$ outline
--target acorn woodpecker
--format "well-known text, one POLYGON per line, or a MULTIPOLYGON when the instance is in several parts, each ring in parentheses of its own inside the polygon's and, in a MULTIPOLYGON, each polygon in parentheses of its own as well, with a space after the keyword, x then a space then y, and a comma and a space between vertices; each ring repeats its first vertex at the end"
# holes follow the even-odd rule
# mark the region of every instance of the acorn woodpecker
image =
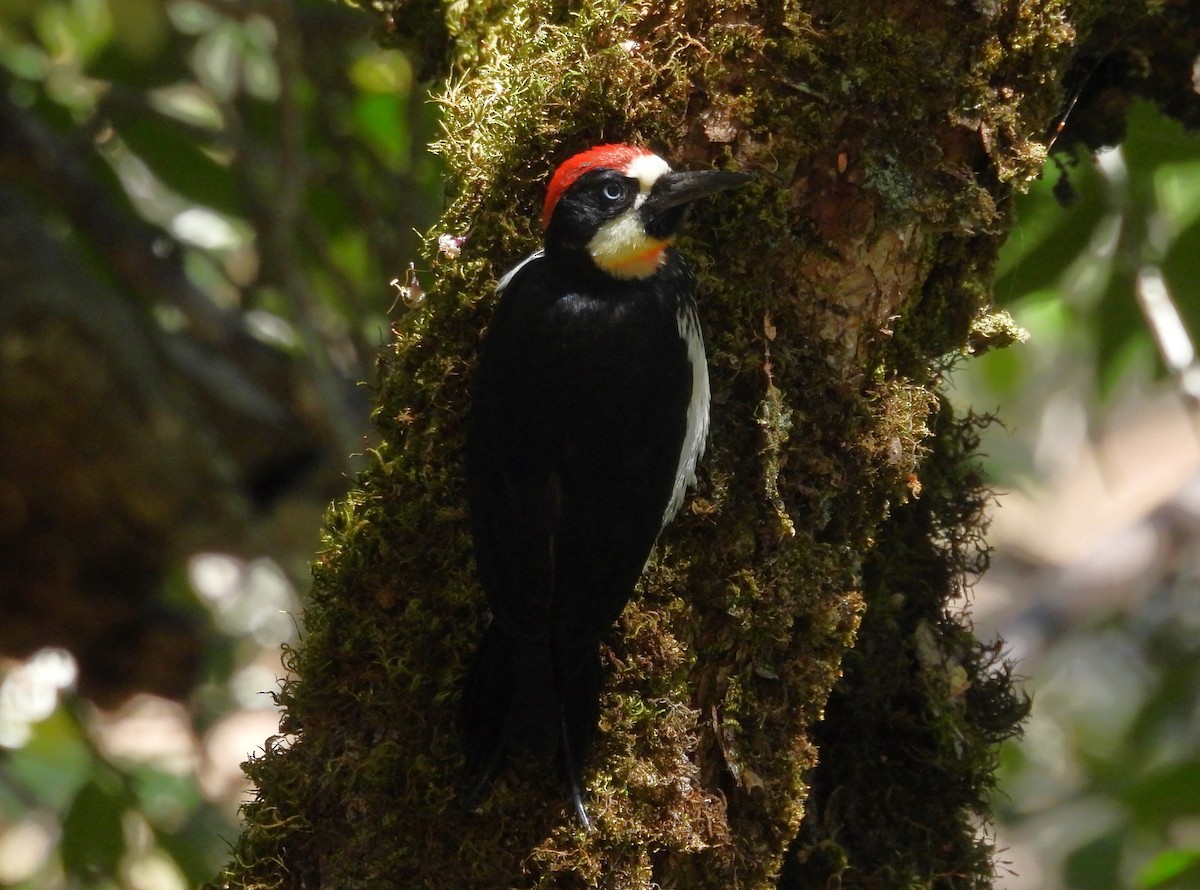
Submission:
POLYGON ((499 300, 481 351, 469 419, 466 461, 471 526, 477 569, 493 616, 466 681, 461 728, 473 803, 498 771, 508 752, 533 754, 546 763, 556 760, 569 783, 577 817, 588 826, 579 777, 598 722, 601 684, 598 641, 627 604, 662 527, 676 515, 705 446, 709 405, 708 374, 691 273, 672 244, 689 201, 745 184, 750 175, 717 171, 673 172, 663 159, 642 147, 606 144, 575 155, 558 167, 548 187, 542 217, 545 244, 499 280, 499 300))

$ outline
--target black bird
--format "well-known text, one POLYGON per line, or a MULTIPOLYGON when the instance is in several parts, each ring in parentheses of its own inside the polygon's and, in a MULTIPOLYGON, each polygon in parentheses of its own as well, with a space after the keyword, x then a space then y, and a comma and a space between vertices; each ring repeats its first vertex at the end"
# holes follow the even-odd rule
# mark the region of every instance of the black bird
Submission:
POLYGON ((561 765, 580 821, 589 825, 582 798, 580 773, 598 722, 600 690, 599 640, 627 604, 661 529, 678 512, 705 446, 709 406, 708 372, 691 274, 672 244, 689 201, 746 183, 749 175, 716 171, 673 172, 664 160, 642 147, 604 144, 574 156, 558 167, 549 186, 542 217, 546 245, 510 270, 498 284, 499 302, 482 348, 468 426, 467 479, 475 559, 493 616, 470 671, 464 695, 462 732, 473 803, 501 767, 507 752, 527 752, 561 765))

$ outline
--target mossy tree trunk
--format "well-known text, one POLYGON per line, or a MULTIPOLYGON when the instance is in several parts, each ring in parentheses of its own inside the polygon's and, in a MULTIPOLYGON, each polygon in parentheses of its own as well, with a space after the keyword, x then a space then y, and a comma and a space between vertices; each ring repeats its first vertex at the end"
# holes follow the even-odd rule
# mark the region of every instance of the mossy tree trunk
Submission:
POLYGON ((286 733, 247 767, 260 788, 224 883, 253 888, 696 888, 988 886, 991 850, 979 831, 997 741, 1014 732, 1024 708, 1004 669, 972 639, 953 601, 981 562, 982 492, 970 466, 973 424, 952 418, 938 396, 939 371, 972 343, 1004 344, 1012 332, 986 313, 991 265, 1009 223, 1010 195, 1039 170, 1063 92, 1057 84, 1078 43, 1104 15, 1130 29, 1165 20, 1135 4, 1040 2, 654 2, 514 0, 510 3, 383 3, 386 34, 409 39, 450 82, 441 92, 452 200, 429 245, 426 306, 397 322, 375 416, 384 441, 350 497, 331 510, 292 680, 280 692, 286 733), (683 248, 699 275, 713 386, 712 432, 698 490, 660 542, 639 593, 606 642, 602 730, 587 779, 595 830, 586 834, 572 818, 557 780, 530 763, 507 772, 477 813, 461 812, 456 722, 460 681, 487 618, 470 559, 460 459, 474 353, 493 306, 496 277, 535 246, 542 184, 559 159, 601 140, 647 143, 683 169, 720 163, 760 174, 755 185, 696 209, 683 248), (467 237, 460 255, 433 254, 441 233, 467 237))

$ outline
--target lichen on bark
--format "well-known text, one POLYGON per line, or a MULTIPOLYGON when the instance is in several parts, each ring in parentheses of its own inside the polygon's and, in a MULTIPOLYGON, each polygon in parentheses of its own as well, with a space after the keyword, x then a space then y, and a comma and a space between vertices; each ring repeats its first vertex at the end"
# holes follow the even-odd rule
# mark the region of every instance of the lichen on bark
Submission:
POLYGON ((296 676, 281 689, 286 734, 246 767, 260 787, 224 881, 231 887, 696 888, 987 886, 991 873, 988 841, 978 834, 997 741, 1016 730, 1024 702, 990 652, 975 644, 952 602, 980 561, 981 485, 970 469, 972 425, 950 418, 936 391, 946 355, 966 350, 988 301, 990 269, 1008 223, 1010 192, 1041 168, 1046 127, 1062 101, 1057 82, 1075 37, 1068 3, 958 3, 640 2, 378 3, 390 34, 448 68, 441 151, 449 174, 450 204, 429 241, 426 307, 397 321, 374 414, 383 441, 350 496, 330 510, 301 643, 290 656, 296 676), (635 598, 606 641, 602 728, 586 779, 595 830, 586 834, 571 818, 558 782, 535 764, 515 764, 475 813, 462 812, 455 722, 460 683, 487 616, 471 567, 460 459, 475 351, 493 305, 496 277, 536 245, 541 185, 559 159, 601 140, 646 143, 683 168, 719 164, 757 172, 755 185, 697 208, 682 248, 698 272, 713 391, 712 430, 699 484, 681 518, 663 534, 635 598), (458 257, 435 254, 439 233, 467 239, 458 257))

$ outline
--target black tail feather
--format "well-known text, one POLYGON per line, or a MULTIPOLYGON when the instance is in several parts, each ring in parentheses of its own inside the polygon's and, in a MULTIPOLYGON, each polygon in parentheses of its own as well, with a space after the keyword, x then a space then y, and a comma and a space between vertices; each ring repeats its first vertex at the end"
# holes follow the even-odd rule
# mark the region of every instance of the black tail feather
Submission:
POLYGON ((572 803, 581 824, 586 831, 592 828, 584 805, 582 789, 583 768, 594 739, 599 719, 599 702, 602 684, 598 647, 598 641, 592 640, 578 646, 559 648, 557 659, 561 738, 559 763, 570 788, 572 803))
POLYGON ((560 763, 569 786, 572 805, 577 817, 585 831, 591 831, 591 822, 586 809, 582 784, 582 758, 576 759, 571 742, 571 732, 564 717, 562 722, 561 751, 560 763))
POLYGON ((464 689, 460 730, 469 786, 464 795, 464 806, 473 807, 483 796, 486 788, 502 767, 505 753, 503 737, 505 722, 510 711, 514 687, 513 669, 505 644, 494 624, 484 636, 471 667, 464 689))
POLYGON ((483 637, 465 686, 462 713, 462 740, 469 784, 463 802, 470 808, 483 796, 488 785, 503 768, 506 752, 529 752, 545 763, 557 762, 569 786, 574 809, 585 829, 591 826, 583 803, 582 784, 583 767, 597 729, 601 680, 597 641, 575 646, 554 646, 547 640, 511 637, 493 622, 483 637))

